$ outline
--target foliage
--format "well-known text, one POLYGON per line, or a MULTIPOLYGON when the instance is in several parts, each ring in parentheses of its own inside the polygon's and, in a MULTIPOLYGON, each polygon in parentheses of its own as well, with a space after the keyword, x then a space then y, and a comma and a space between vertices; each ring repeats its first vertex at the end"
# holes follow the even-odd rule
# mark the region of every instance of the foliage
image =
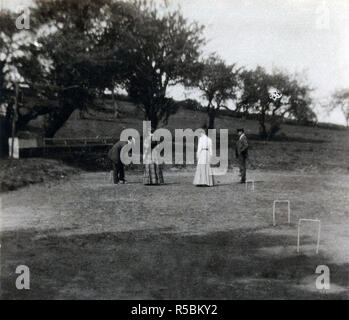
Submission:
POLYGON ((316 118, 315 114, 311 109, 311 100, 309 96, 310 88, 306 85, 302 84, 295 78, 281 71, 275 70, 271 73, 267 73, 263 68, 258 66, 255 70, 242 70, 241 75, 243 86, 242 94, 239 100, 239 105, 244 105, 251 112, 259 113, 260 136, 265 139, 272 138, 279 130, 281 121, 284 117, 298 120, 299 122, 307 120, 313 120, 316 118), (282 93, 282 98, 274 101, 270 97, 270 91, 276 89, 282 93), (270 130, 267 130, 266 121, 268 115, 272 117, 272 122, 270 130))
POLYGON ((197 73, 192 80, 191 86, 197 87, 202 93, 203 98, 207 101, 208 125, 209 128, 214 128, 214 121, 219 109, 223 108, 226 101, 235 99, 237 90, 239 85, 239 71, 234 65, 228 65, 221 59, 215 55, 211 55, 206 59, 201 62, 197 73))
POLYGON ((19 121, 19 128, 25 126, 30 120, 34 119, 39 115, 46 115, 45 136, 52 137, 68 118, 75 109, 83 110, 89 106, 93 106, 92 101, 104 88, 106 79, 103 72, 107 66, 103 61, 104 56, 109 52, 106 47, 101 45, 99 36, 102 31, 104 18, 100 9, 105 4, 106 0, 88 0, 84 1, 56 0, 52 1, 36 0, 37 7, 33 9, 31 14, 32 24, 32 41, 22 46, 21 50, 26 54, 17 59, 17 68, 24 80, 25 84, 29 86, 32 94, 40 100, 39 104, 33 105, 19 121), (58 103, 52 103, 55 99, 58 103))
MULTIPOLYGON (((123 24, 123 33, 119 33, 120 29, 117 25, 113 27, 112 33, 120 44, 120 46, 114 55, 122 60, 122 83, 131 98, 144 112, 146 120, 150 120, 154 129, 162 122, 166 123, 170 115, 176 111, 170 100, 166 97, 168 87, 186 82, 192 74, 196 72, 201 47, 204 42, 202 35, 202 27, 194 23, 189 23, 183 16, 179 10, 171 11, 165 6, 165 12, 161 15, 159 10, 154 4, 145 2, 136 2, 135 6, 138 10, 133 10, 133 15, 127 15, 125 20, 129 22, 123 24)), ((112 18, 113 23, 118 20, 112 18)))
POLYGON ((165 13, 161 14, 156 5, 146 2, 125 2, 117 0, 54 0, 50 1, 36 0, 36 5, 31 11, 31 30, 26 32, 31 40, 19 46, 20 55, 14 60, 16 70, 19 74, 23 86, 29 90, 31 98, 37 102, 32 104, 28 103, 19 106, 19 116, 16 125, 16 131, 23 129, 32 120, 41 115, 45 115, 45 136, 52 137, 62 126, 74 110, 101 109, 95 103, 97 97, 104 95, 106 88, 115 93, 116 88, 125 88, 131 98, 144 111, 146 120, 151 120, 155 129, 161 121, 166 122, 168 117, 176 111, 176 105, 166 95, 169 86, 184 82, 194 69, 200 53, 199 50, 204 41, 201 36, 202 28, 195 23, 188 23, 183 17, 179 10, 169 11, 165 6, 165 13))

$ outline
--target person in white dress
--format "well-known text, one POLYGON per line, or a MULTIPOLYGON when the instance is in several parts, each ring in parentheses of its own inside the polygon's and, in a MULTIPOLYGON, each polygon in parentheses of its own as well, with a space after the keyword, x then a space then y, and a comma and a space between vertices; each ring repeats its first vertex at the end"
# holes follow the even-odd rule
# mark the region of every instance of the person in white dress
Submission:
POLYGON ((205 130, 201 128, 196 157, 197 159, 197 166, 194 178, 193 184, 199 186, 214 186, 214 180, 212 170, 210 166, 210 162, 212 155, 212 141, 207 135, 205 130))

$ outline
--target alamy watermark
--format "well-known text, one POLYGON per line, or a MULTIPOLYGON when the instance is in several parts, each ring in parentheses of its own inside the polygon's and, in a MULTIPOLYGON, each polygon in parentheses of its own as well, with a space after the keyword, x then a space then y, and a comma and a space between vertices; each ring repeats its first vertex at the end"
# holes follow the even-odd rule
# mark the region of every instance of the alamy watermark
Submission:
POLYGON ((15 286, 16 285, 17 290, 29 290, 30 288, 30 272, 29 267, 28 267, 25 265, 21 265, 17 267, 15 273, 20 275, 16 278, 15 286))
POLYGON ((329 290, 330 288, 330 270, 328 266, 324 265, 318 265, 315 271, 316 274, 320 274, 316 279, 316 288, 319 290, 329 290))
MULTIPOLYGON (((28 6, 20 5, 16 8, 16 11, 17 17, 14 22, 17 29, 20 30, 29 30, 30 28, 30 9, 28 6)), ((5 9, 4 2, 3 0, 0 0, 0 12, 1 12, 5 9)))
POLYGON ((30 28, 30 9, 27 7, 19 7, 17 11, 17 12, 19 15, 16 20, 15 23, 17 29, 21 30, 26 29, 24 30, 29 30, 30 28))
MULTIPOLYGON (((151 121, 143 121, 143 159, 141 159, 141 135, 136 129, 130 128, 124 129, 120 136, 120 141, 128 141, 128 137, 132 137, 134 143, 125 145, 121 151, 121 161, 125 164, 150 164, 153 160, 160 164, 184 164, 184 159, 187 164, 194 164, 197 156, 194 151, 195 137, 199 137, 203 134, 203 129, 198 129, 194 131, 191 129, 175 129, 174 140, 171 131, 164 128, 158 129, 151 133, 151 121), (157 146, 153 148, 150 146, 152 141, 158 142, 157 146), (173 150, 175 154, 173 158, 173 150), (184 148, 185 150, 185 158, 184 155, 184 148)), ((214 175, 223 175, 227 173, 228 167, 228 129, 219 129, 219 156, 216 151, 217 147, 216 138, 217 138, 216 129, 209 129, 207 134, 212 142, 212 146, 209 151, 210 156, 208 162, 215 167, 212 168, 214 175)))

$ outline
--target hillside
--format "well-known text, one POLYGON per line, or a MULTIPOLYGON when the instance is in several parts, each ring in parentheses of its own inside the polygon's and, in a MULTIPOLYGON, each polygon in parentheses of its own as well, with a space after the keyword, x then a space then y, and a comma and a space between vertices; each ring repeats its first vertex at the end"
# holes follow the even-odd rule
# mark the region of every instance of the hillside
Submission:
MULTIPOLYGON (((233 145, 236 138, 235 133, 237 128, 244 127, 251 144, 250 161, 250 168, 266 168, 274 170, 300 170, 304 171, 315 170, 332 170, 349 172, 349 130, 337 130, 306 126, 283 124, 280 132, 276 141, 262 141, 258 139, 258 121, 241 119, 227 116, 219 116, 216 120, 216 129, 229 128, 230 146, 230 161, 234 163, 233 145)), ((109 136, 118 138, 123 128, 134 128, 142 132, 142 123, 143 117, 142 112, 129 102, 121 101, 119 104, 122 115, 120 119, 114 119, 111 113, 103 113, 87 114, 80 120, 79 112, 75 112, 56 135, 57 138, 68 137, 86 137, 109 136)), ((179 109, 175 115, 171 116, 166 127, 171 130, 189 128, 196 129, 206 121, 206 113, 184 109, 179 109)), ((37 125, 41 122, 37 121, 31 125, 37 125)))

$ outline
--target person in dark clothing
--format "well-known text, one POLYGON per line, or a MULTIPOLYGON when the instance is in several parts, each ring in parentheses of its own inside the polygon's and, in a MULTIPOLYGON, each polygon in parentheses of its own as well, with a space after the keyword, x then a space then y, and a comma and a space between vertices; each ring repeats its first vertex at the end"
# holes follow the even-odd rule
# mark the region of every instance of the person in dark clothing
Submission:
POLYGON ((132 137, 129 137, 128 141, 119 141, 109 150, 108 155, 109 158, 112 162, 113 168, 113 180, 114 184, 119 184, 121 181, 124 185, 126 182, 125 177, 124 166, 123 162, 121 160, 121 151, 124 146, 133 142, 132 137))
POLYGON ((248 149, 249 147, 247 138, 244 132, 244 129, 237 129, 238 137, 239 137, 237 142, 236 143, 236 149, 235 151, 237 160, 238 160, 239 167, 241 179, 240 183, 245 183, 246 181, 246 161, 248 157, 248 149))

